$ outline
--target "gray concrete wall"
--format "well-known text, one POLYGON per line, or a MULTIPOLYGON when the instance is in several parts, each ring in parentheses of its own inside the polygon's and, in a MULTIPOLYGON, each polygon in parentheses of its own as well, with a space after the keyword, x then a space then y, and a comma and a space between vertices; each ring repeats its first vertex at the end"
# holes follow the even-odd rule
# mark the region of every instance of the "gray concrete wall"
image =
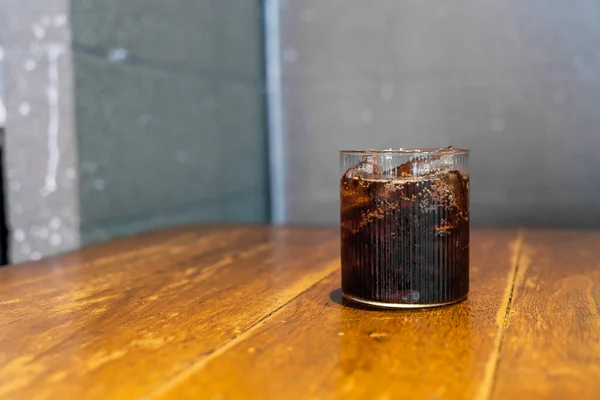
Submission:
POLYGON ((4 90, 7 121, 4 145, 5 192, 7 199, 8 227, 10 231, 9 253, 11 262, 20 262, 62 252, 79 246, 79 208, 77 174, 76 137, 73 120, 73 89, 68 2, 63 0, 43 1, 1 0, 0 5, 0 42, 2 46, 4 74, 4 90))
POLYGON ((5 84, 3 99, 7 110, 5 164, 10 236, 10 262, 20 262, 62 252, 85 244, 167 226, 206 221, 263 222, 268 219, 268 194, 261 12, 261 1, 214 0, 140 1, 47 0, 0 0, 0 42, 5 84))
POLYGON ((600 227, 600 157, 600 46, 600 2, 589 0, 573 2, 538 0, 445 1, 429 0, 323 0, 281 1, 284 130, 286 145, 286 207, 288 223, 335 223, 338 218, 338 152, 339 148, 457 146, 471 148, 472 209, 474 225, 600 227))
POLYGON ((79 141, 80 197, 83 241, 87 243, 164 226, 203 221, 265 221, 268 215, 267 200, 266 144, 260 1, 240 1, 180 0, 171 2, 110 0, 104 1, 72 0, 74 65, 76 74, 77 128, 79 141))

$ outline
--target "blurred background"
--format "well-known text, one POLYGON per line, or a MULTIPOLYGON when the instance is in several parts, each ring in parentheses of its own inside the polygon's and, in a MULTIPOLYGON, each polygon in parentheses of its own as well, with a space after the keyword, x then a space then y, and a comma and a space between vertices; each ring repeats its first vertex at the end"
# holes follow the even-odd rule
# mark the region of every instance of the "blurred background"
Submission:
POLYGON ((338 220, 338 150, 346 148, 466 147, 471 149, 472 217, 473 226, 600 228, 600 46, 600 5, 597 1, 523 0, 456 1, 424 0, 102 0, 0 0, 0 121, 4 131, 2 145, 3 214, 0 219, 0 251, 11 263, 33 260, 95 242, 169 226, 206 221, 335 225, 338 220))

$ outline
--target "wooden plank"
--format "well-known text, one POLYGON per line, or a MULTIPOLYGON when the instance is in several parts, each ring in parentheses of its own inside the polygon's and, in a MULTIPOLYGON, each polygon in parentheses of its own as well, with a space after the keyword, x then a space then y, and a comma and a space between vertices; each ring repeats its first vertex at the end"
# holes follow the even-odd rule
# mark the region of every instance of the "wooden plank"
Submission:
POLYGON ((195 227, 152 234, 87 249, 60 257, 0 270, 0 397, 21 398, 132 398, 152 391, 158 384, 175 376, 196 360, 201 359, 238 336, 326 276, 339 268, 339 239, 337 229, 280 229, 261 227, 195 227))
POLYGON ((530 399, 599 399, 600 393, 600 232, 585 232, 535 231, 526 233, 504 340, 493 395, 494 399, 520 398, 530 399))
POLYGON ((474 231, 471 248, 472 267, 471 292, 468 300, 455 306, 417 311, 378 311, 361 309, 340 304, 340 275, 336 273, 303 294, 271 316, 195 365, 151 394, 150 398, 181 399, 189 398, 254 399, 280 398, 293 399, 368 399, 428 398, 464 399, 487 398, 498 356, 497 349, 514 277, 514 267, 520 242, 516 232, 474 231))

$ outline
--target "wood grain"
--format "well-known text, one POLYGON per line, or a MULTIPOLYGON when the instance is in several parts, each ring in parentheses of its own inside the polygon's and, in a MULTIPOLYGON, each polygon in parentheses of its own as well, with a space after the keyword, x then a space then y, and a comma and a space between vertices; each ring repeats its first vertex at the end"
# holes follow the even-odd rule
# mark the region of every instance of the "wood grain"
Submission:
POLYGON ((37 399, 56 398, 96 398, 129 399, 148 394, 251 328, 282 306, 339 268, 339 241, 337 229, 235 227, 190 227, 141 236, 86 249, 59 257, 0 270, 0 397, 37 399))
POLYGON ((121 240, 38 262, 0 269, 0 398, 46 399, 51 398, 171 399, 190 398, 255 399, 275 398, 330 399, 396 398, 487 399, 523 398, 532 399, 598 398, 600 393, 600 260, 600 232, 536 231, 520 235, 515 231, 473 231, 471 251, 472 266, 471 293, 467 301, 454 306, 422 311, 375 311, 341 304, 339 289, 339 239, 337 229, 279 228, 238 226, 184 227, 121 240))
POLYGON ((339 275, 330 276, 243 334, 174 379, 157 388, 152 397, 171 399, 193 398, 252 399, 284 398, 289 399, 357 399, 436 398, 455 399, 488 398, 498 358, 498 347, 511 292, 517 255, 521 241, 515 232, 476 232, 472 236, 472 286, 470 298, 459 305, 422 311, 379 311, 360 309, 340 304, 339 275))
POLYGON ((600 399, 600 232, 549 232, 539 231, 526 234, 518 269, 515 287, 493 393, 495 399, 519 398, 530 399, 600 399))

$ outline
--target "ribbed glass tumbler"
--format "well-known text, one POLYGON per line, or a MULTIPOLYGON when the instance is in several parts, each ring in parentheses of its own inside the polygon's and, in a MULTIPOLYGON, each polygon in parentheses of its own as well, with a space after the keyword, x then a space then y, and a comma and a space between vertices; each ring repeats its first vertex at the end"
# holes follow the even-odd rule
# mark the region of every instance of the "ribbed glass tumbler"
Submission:
POLYGON ((466 299, 469 288, 469 195, 468 150, 447 147, 442 149, 352 150, 340 152, 340 167, 342 290, 347 300, 374 306, 396 308, 414 308, 446 305, 466 299))

